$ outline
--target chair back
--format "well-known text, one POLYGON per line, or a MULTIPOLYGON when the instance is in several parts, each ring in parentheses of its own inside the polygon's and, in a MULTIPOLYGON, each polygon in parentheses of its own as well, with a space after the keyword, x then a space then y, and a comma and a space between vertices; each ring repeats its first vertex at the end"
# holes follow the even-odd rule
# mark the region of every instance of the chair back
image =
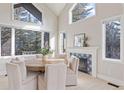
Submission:
POLYGON ((58 58, 65 59, 67 56, 67 54, 58 54, 56 57, 58 58))
POLYGON ((75 57, 76 56, 71 56, 71 61, 69 66, 71 70, 72 69, 77 75, 78 73, 79 62, 79 58, 75 57))
POLYGON ((65 64, 68 65, 69 65, 68 62, 68 56, 65 52, 64 54, 60 54, 56 55, 56 58, 65 59, 65 64))
POLYGON ((47 64, 45 67, 45 72, 46 86, 48 90, 61 90, 65 89, 66 78, 66 74, 67 66, 63 63, 59 63, 55 64, 47 64))
POLYGON ((21 76, 21 72, 19 67, 18 64, 8 63, 7 62, 6 67, 8 78, 9 89, 15 89, 13 90, 20 89, 21 85, 21 79, 22 81, 21 76))
POLYGON ((20 61, 19 59, 17 60, 11 60, 11 63, 16 64, 18 65, 21 73, 21 77, 23 77, 20 79, 25 80, 27 77, 27 70, 25 64, 25 62, 24 61, 20 61))

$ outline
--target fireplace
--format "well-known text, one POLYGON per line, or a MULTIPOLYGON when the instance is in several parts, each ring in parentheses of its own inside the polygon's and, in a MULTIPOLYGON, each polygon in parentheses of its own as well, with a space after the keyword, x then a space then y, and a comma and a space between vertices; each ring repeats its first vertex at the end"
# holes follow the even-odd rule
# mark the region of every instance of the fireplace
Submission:
POLYGON ((90 54, 76 53, 70 53, 70 56, 73 55, 79 58, 79 71, 82 71, 83 72, 91 75, 92 73, 92 55, 90 54))
POLYGON ((73 47, 69 47, 67 50, 67 54, 68 56, 72 55, 77 56, 80 60, 79 66, 79 70, 88 74, 92 75, 93 77, 97 77, 97 63, 98 59, 97 61, 98 51, 98 47, 79 47, 81 48, 73 47))

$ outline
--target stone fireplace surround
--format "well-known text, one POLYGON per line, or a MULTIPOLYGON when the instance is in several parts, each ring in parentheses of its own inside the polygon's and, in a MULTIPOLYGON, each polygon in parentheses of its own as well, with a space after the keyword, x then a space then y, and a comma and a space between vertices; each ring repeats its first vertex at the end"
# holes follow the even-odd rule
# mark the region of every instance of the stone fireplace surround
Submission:
POLYGON ((98 53, 98 47, 69 47, 68 49, 67 47, 67 52, 69 56, 71 52, 72 53, 84 54, 88 54, 92 55, 92 70, 91 74, 93 77, 97 77, 97 64, 98 58, 97 60, 98 55, 97 51, 98 53))

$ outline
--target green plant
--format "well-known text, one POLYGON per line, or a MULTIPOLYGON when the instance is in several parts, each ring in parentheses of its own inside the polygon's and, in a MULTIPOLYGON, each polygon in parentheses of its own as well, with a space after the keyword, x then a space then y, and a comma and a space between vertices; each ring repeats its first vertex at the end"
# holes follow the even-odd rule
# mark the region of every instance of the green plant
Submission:
POLYGON ((50 54, 52 54, 54 52, 47 48, 42 48, 41 47, 40 52, 43 56, 50 54))

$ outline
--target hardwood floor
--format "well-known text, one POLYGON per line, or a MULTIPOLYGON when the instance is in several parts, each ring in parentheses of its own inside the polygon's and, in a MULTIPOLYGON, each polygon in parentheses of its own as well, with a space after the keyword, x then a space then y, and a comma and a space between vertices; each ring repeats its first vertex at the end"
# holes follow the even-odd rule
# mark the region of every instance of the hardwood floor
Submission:
POLYGON ((68 90, 121 90, 122 89, 123 91, 124 87, 121 87, 117 88, 107 84, 108 82, 105 81, 100 79, 95 78, 87 74, 80 72, 79 73, 78 85, 76 86, 70 86, 65 88, 68 90))
MULTIPOLYGON (((76 86, 69 86, 65 88, 68 90, 124 90, 124 87, 121 87, 117 88, 107 84, 109 82, 107 82, 103 80, 102 80, 92 77, 91 76, 81 72, 79 72, 79 74, 78 85, 76 86)), ((8 84, 7 81, 8 83, 7 77, 0 77, 0 90, 7 90, 8 88, 8 84)))

